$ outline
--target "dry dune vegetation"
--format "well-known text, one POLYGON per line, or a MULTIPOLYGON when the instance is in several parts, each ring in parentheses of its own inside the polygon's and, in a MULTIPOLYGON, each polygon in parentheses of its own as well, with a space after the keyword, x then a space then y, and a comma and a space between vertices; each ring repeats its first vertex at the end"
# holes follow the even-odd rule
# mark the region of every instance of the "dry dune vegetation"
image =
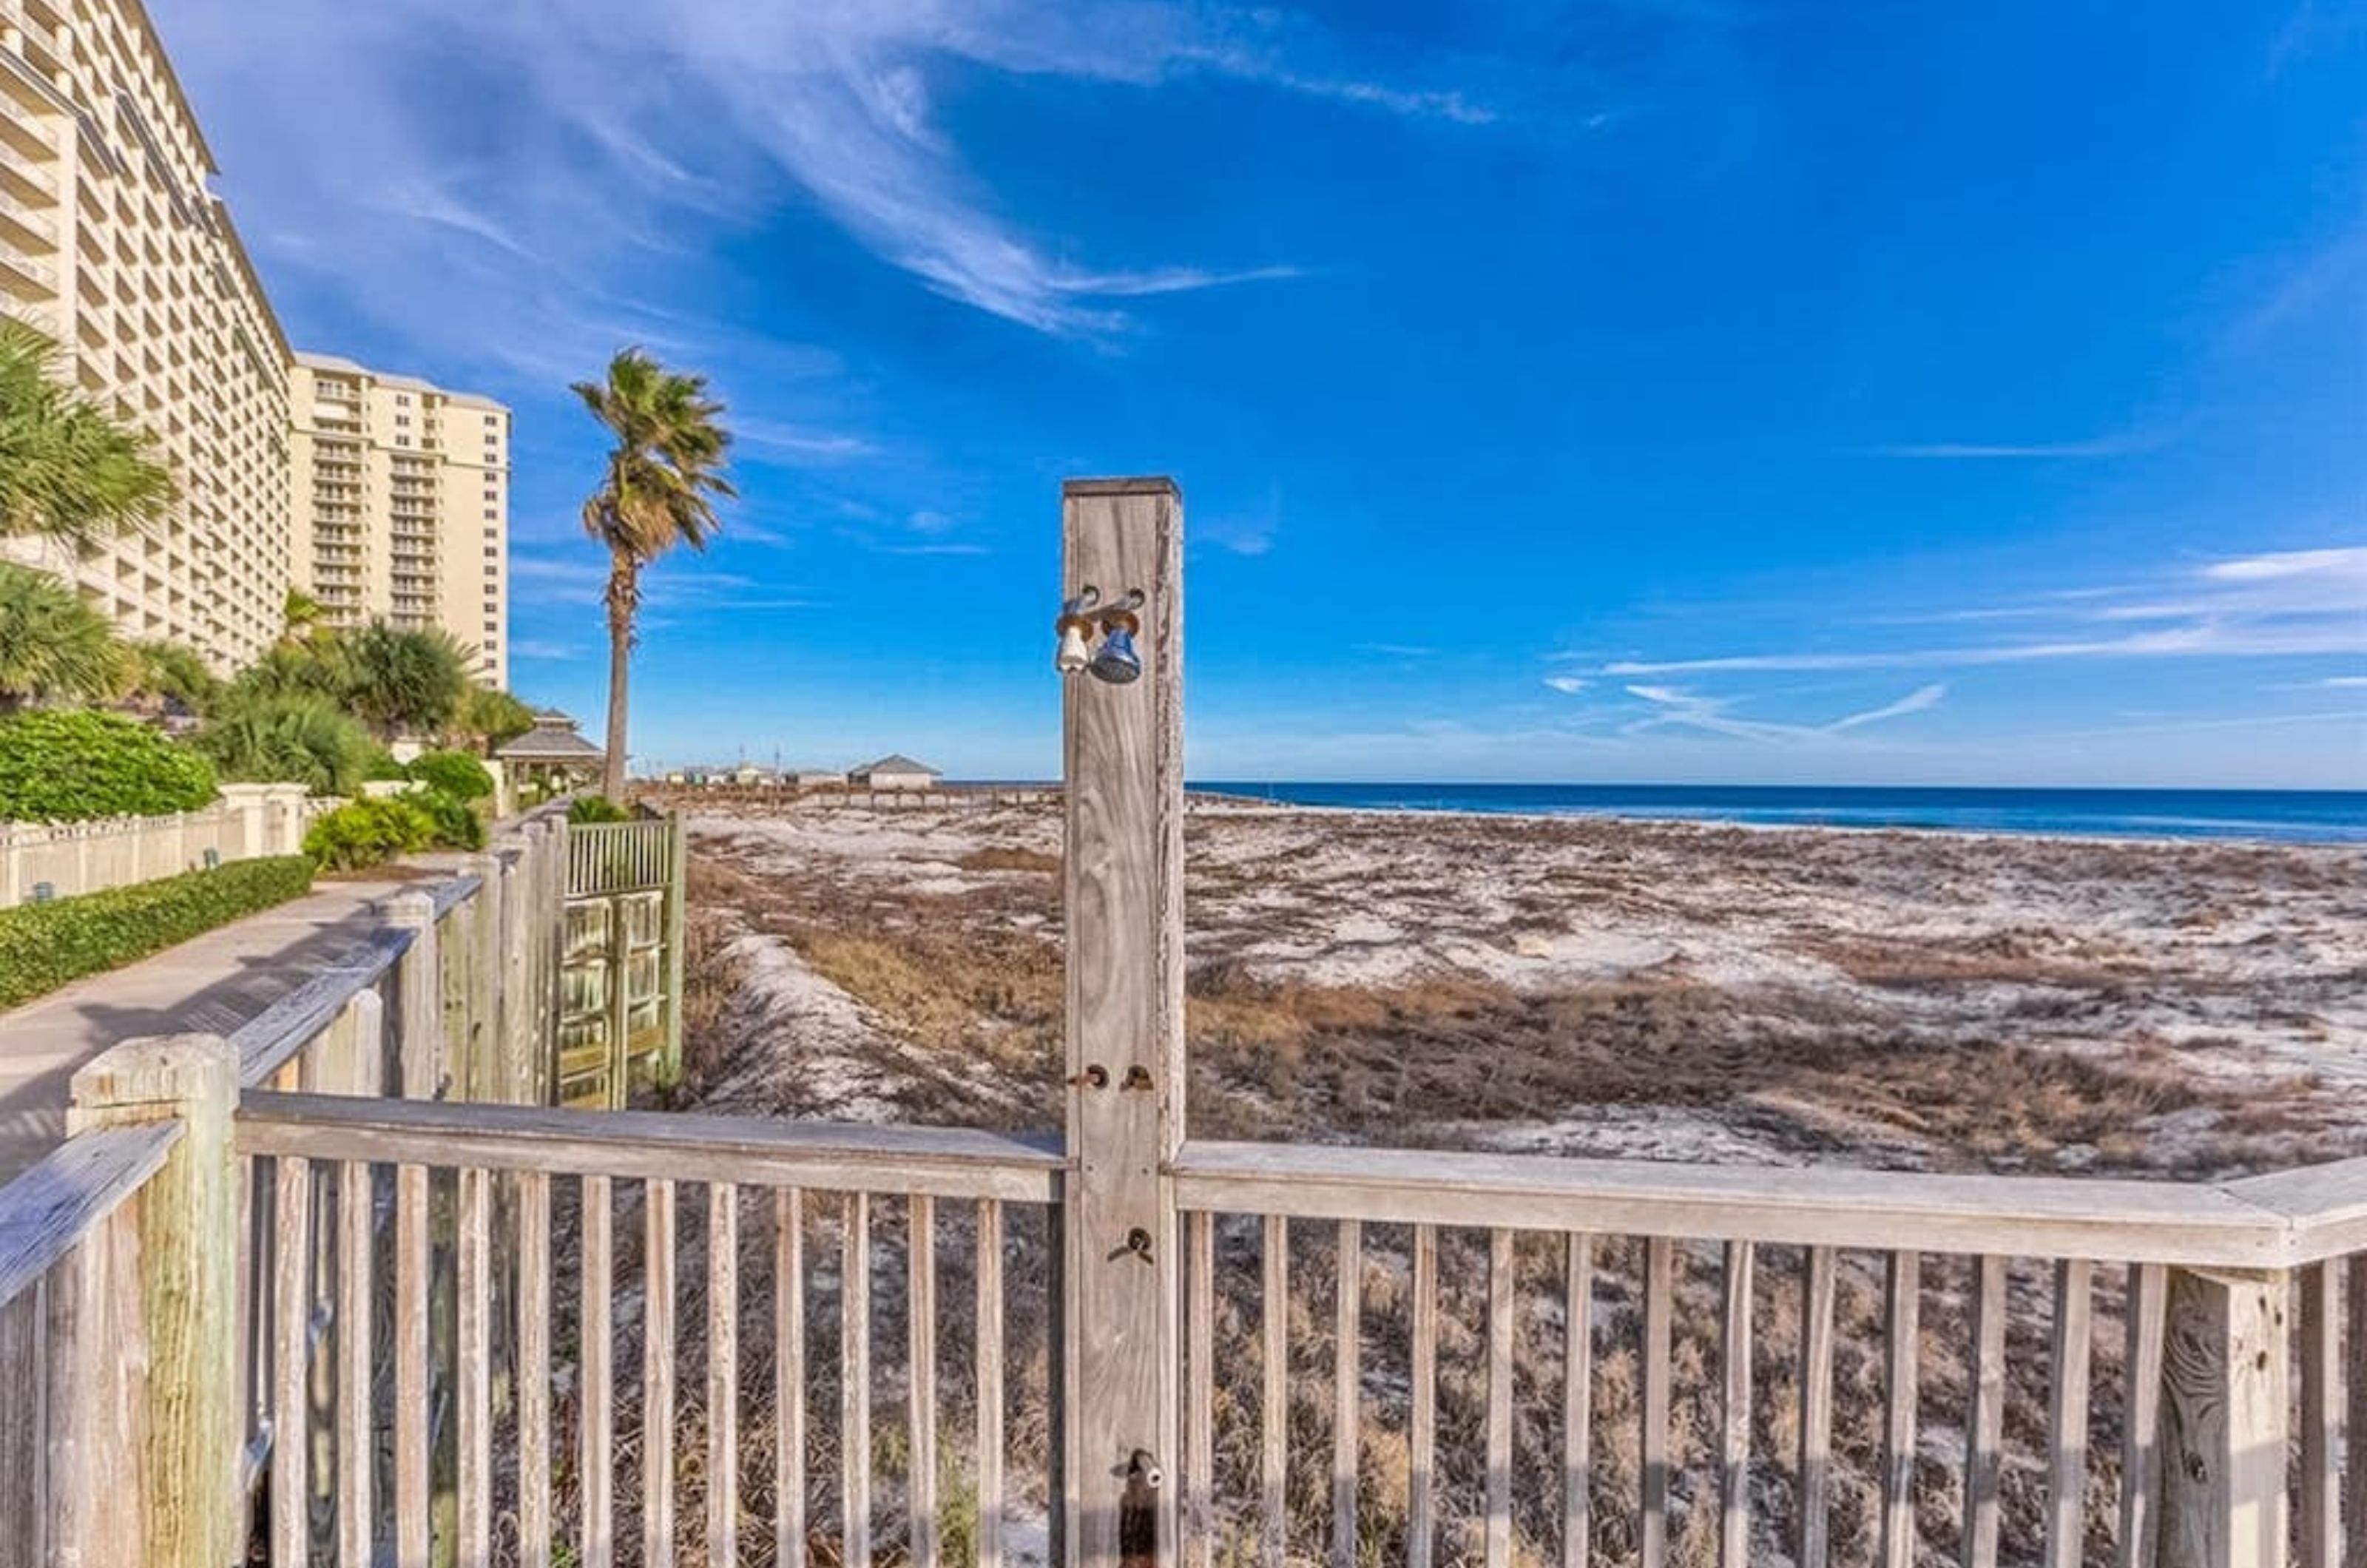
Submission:
MULTIPOLYGON (((1204 1135, 1791 1164, 2195 1177, 2298 1163, 2367 1147, 2355 1087, 2367 1060, 2367 856, 2350 849, 2153 844, 1204 808, 1189 826, 1191 1122, 1204 1135)), ((1057 1126, 1061 987, 1058 808, 837 813, 695 820, 688 1096, 705 1110, 1022 1129, 1057 1126)), ((1410 1233, 1372 1224, 1360 1237, 1359 1561, 1403 1561, 1409 1470, 1410 1233)), ((1642 1244, 1602 1236, 1588 1302, 1593 1561, 1637 1560, 1642 1244)), ((1513 1461, 1519 1562, 1559 1560, 1567 1300, 1562 1237, 1517 1238, 1513 1461)), ((1290 1227, 1286 1417, 1292 1561, 1329 1557, 1338 1228, 1290 1227)), ((1217 1561, 1257 1560, 1263 1231, 1252 1216, 1217 1221, 1217 1561)), ((1753 1258, 1752 1561, 1787 1561, 1799 1523, 1803 1255, 1764 1247, 1753 1258)), ((1724 1252, 1707 1244, 1674 1249, 1671 1561, 1716 1558, 1724 1252)), ((1869 1561, 1874 1544, 1884 1416, 1884 1258, 1843 1253, 1836 1265, 1830 1530, 1835 1562, 1869 1561)), ((1488 1236, 1441 1234, 1438 1391, 1441 1563, 1478 1560, 1488 1236)), ((1916 1492, 1923 1562, 1952 1562, 1962 1506, 1972 1263, 1923 1259, 1916 1492)), ((2053 1269, 2012 1264, 2001 1525, 2006 1561, 2033 1558, 2044 1533, 2053 1269)), ((1040 1216, 1014 1213, 1007 1255, 1014 1554, 1042 1551, 1047 1242, 1040 1216)), ((903 1411, 907 1216, 877 1204, 872 1404, 881 1551, 895 1558, 912 1444, 903 1411)), ((937 1216, 947 1555, 967 1562, 978 1509, 968 1439, 972 1215, 956 1204, 937 1216)), ((820 1199, 808 1217, 811 1439, 805 1476, 817 1561, 835 1561, 840 1210, 820 1199)), ((770 1517, 773 1427, 770 1235, 753 1198, 742 1222, 742 1492, 754 1516, 770 1517)), ((2122 1269, 2098 1268, 2084 1556, 2108 1558, 2118 1523, 2122 1269)), ((685 1214, 682 1561, 705 1562, 698 1541, 702 1219, 685 1214)), ((629 1288, 617 1302, 628 1339, 639 1304, 629 1288)))

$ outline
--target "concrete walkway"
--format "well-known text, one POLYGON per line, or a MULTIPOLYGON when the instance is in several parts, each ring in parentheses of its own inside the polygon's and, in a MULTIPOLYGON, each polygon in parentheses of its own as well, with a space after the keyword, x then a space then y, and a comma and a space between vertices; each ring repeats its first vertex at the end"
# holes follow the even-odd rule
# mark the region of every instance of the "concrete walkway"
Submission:
POLYGON ((0 1016, 0 1181, 6 1181, 62 1140, 70 1078, 77 1066, 110 1045, 142 1036, 193 1032, 229 1034, 323 968, 332 966, 384 923, 383 901, 405 885, 391 880, 322 884, 307 896, 214 931, 121 969, 85 978, 0 1016))

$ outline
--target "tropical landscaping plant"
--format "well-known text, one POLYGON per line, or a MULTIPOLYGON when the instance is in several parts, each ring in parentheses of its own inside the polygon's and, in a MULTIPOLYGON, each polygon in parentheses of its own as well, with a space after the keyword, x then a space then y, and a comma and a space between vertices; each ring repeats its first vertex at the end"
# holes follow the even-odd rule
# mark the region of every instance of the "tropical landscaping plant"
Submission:
POLYGON ((216 719, 196 739, 195 745, 213 761, 222 778, 235 781, 300 783, 315 795, 351 795, 372 774, 386 753, 364 728, 327 698, 313 694, 260 695, 249 692, 226 699, 216 719))
POLYGON ((423 812, 431 822, 431 841, 435 846, 470 851, 483 849, 488 838, 487 823, 476 806, 433 787, 417 789, 397 797, 423 812))
POLYGON ((130 644, 127 649, 129 671, 126 695, 134 706, 144 713, 202 716, 210 712, 221 694, 222 684, 200 655, 186 646, 162 640, 130 644))
POLYGON ((132 718, 107 713, 35 710, 0 717, 0 820, 65 821, 130 815, 163 815, 197 809, 209 804, 217 794, 215 771, 205 757, 132 718))
POLYGON ((352 871, 380 863, 395 855, 425 850, 436 840, 436 821, 413 800, 396 796, 355 800, 314 820, 306 832, 302 850, 323 870, 352 871))
POLYGON ((569 803, 567 817, 570 823, 578 826, 611 824, 628 822, 635 819, 631 811, 603 795, 585 795, 577 797, 569 803))
POLYGON ((451 727, 452 736, 473 746, 482 754, 490 757, 503 746, 532 730, 536 721, 535 709, 509 693, 472 682, 464 694, 451 727))
POLYGON ((473 756, 460 751, 436 751, 421 754, 407 766, 408 776, 457 800, 470 802, 491 798, 495 793, 494 780, 482 762, 473 756))
POLYGON ((57 344, 37 329, 14 318, 0 318, 0 536, 43 536, 78 544, 162 519, 177 495, 173 477, 153 456, 153 438, 83 394, 59 374, 57 344))
POLYGON ((69 586, 48 573, 0 561, 0 712, 36 704, 105 702, 118 694, 125 683, 130 661, 107 620, 81 601, 69 586))
POLYGON ((377 621, 341 639, 346 675, 345 705, 384 739, 403 734, 440 736, 459 713, 468 689, 468 655, 449 635, 438 629, 410 629, 377 621))
POLYGON ((719 526, 716 502, 737 494, 721 471, 731 437, 720 422, 725 406, 709 395, 706 378, 669 370, 640 348, 625 348, 613 356, 604 381, 574 383, 572 389, 613 437, 602 482, 583 505, 584 530, 609 551, 610 568, 605 594, 610 656, 604 793, 620 802, 627 794, 629 673, 643 569, 678 543, 700 551, 719 526))

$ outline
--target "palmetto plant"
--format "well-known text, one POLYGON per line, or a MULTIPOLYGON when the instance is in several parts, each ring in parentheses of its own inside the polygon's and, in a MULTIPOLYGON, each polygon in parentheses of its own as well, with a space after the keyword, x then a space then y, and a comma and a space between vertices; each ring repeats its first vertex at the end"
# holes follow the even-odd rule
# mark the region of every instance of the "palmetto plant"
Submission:
POLYGON ((468 690, 469 652, 447 634, 436 629, 406 629, 376 621, 341 640, 346 683, 344 694, 346 707, 385 739, 406 733, 423 736, 441 735, 458 713, 468 690))
POLYGON ((708 394, 706 378, 668 370, 640 348, 626 348, 613 357, 604 382, 576 382, 572 389, 614 437, 602 482, 582 509, 585 531, 610 552, 610 570, 605 595, 611 649, 604 790, 612 801, 625 799, 629 662, 643 568, 678 543, 700 551, 719 526, 716 502, 737 494, 721 472, 731 437, 719 422, 725 407, 708 394))
POLYGON ((315 695, 245 696, 226 700, 222 711, 196 742, 227 781, 302 782, 315 794, 350 795, 357 791, 381 752, 361 726, 329 699, 315 695))
POLYGON ((56 375, 57 348, 47 336, 23 321, 0 317, 0 536, 33 535, 82 543, 162 518, 178 493, 170 472, 152 456, 153 440, 71 388, 56 375))
POLYGON ((106 701, 119 694, 130 673, 128 655, 104 617, 82 603, 71 589, 49 574, 0 562, 0 712, 35 704, 106 701))

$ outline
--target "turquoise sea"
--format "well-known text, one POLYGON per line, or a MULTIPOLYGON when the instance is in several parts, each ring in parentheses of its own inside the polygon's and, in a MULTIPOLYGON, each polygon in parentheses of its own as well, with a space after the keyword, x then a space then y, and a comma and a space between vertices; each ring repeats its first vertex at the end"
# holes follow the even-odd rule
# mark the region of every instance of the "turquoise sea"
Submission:
POLYGON ((1195 781, 1197 791, 1316 807, 1575 816, 2064 835, 2323 842, 2367 842, 2367 791, 2310 791, 1579 784, 1478 784, 1195 781))

